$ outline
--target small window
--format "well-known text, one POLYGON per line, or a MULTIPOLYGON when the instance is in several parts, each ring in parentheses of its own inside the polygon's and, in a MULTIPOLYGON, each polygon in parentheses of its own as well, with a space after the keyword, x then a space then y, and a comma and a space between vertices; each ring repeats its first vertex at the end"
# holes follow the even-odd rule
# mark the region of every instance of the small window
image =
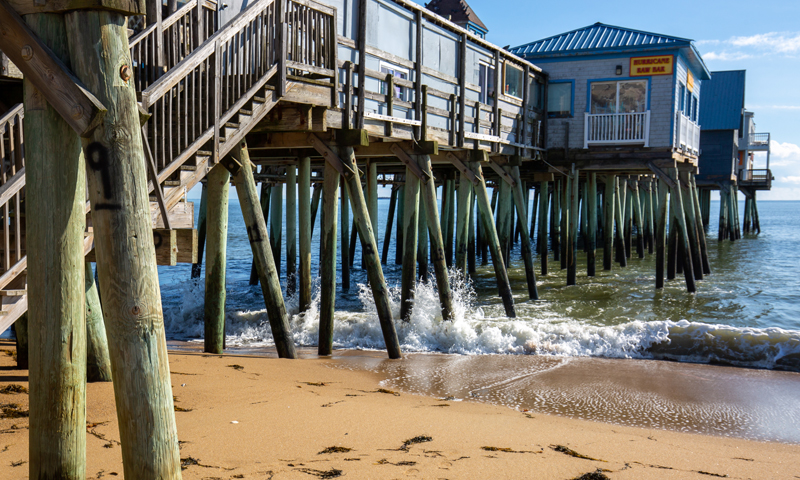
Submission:
POLYGON ((536 78, 530 76, 529 81, 529 96, 528 107, 532 108, 541 109, 542 107, 542 91, 543 85, 538 82, 536 78))
MULTIPOLYGON (((387 62, 381 61, 380 65, 381 73, 390 74, 395 78, 399 79, 408 80, 409 76, 409 70, 407 69, 387 62)), ((408 96, 408 88, 395 85, 395 92, 394 97, 402 101, 409 101, 408 96)), ((386 82, 381 82, 381 94, 386 94, 386 82)))
POLYGON ((691 117, 690 117, 693 122, 697 123, 698 119, 698 100, 697 96, 692 95, 692 112, 691 117))
POLYGON ((679 111, 685 114, 686 110, 686 88, 684 84, 680 83, 679 84, 679 90, 678 94, 679 104, 679 111))
POLYGON ((479 63, 479 85, 481 90, 480 92, 479 101, 484 104, 490 105, 494 105, 495 90, 495 68, 485 63, 479 63))
POLYGON ((522 99, 523 93, 523 70, 507 63, 505 65, 505 76, 504 91, 506 95, 522 99))
POLYGON ((570 117, 572 114, 572 82, 561 82, 557 83, 550 83, 548 87, 547 103, 548 109, 548 116, 553 117, 570 117))

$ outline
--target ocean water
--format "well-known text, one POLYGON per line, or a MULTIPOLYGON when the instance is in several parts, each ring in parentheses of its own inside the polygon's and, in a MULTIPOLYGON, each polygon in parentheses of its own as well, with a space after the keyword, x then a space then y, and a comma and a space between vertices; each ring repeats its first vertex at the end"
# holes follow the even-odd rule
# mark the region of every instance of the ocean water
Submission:
MULTIPOLYGON (((566 287, 566 271, 551 259, 549 276, 538 276, 540 301, 528 301, 519 243, 515 246, 509 271, 516 304, 517 319, 506 318, 498 296, 491 265, 481 266, 470 280, 451 273, 456 312, 454 321, 442 322, 435 284, 420 284, 410 322, 395 321, 403 352, 428 353, 534 355, 558 358, 591 357, 634 359, 658 359, 796 371, 800 371, 800 251, 800 202, 760 202, 761 235, 748 235, 735 242, 715 240, 719 202, 712 202, 708 246, 712 274, 698 283, 698 293, 689 294, 680 275, 659 292, 654 289, 655 255, 630 259, 628 267, 602 271, 600 248, 597 277, 586 277, 585 255, 578 252, 578 285, 566 287)), ((273 345, 260 287, 248 285, 252 258, 239 206, 231 195, 227 271, 227 346, 255 348, 273 345)), ((384 346, 372 297, 366 285, 366 272, 360 269, 360 245, 358 246, 349 291, 337 290, 334 348, 383 350, 384 346)), ((195 341, 202 339, 204 281, 190 279, 190 266, 159 267, 167 335, 169 339, 195 341)), ((296 344, 311 347, 317 344, 319 292, 315 284, 311 310, 299 315, 296 297, 286 297, 296 344)), ((399 315, 400 266, 394 263, 394 240, 384 269, 396 319, 399 315)), ((378 243, 382 247, 389 200, 379 199, 378 243)), ((319 216, 312 245, 312 276, 318 275, 319 216)), ((285 290, 285 257, 281 267, 281 279, 285 290)))

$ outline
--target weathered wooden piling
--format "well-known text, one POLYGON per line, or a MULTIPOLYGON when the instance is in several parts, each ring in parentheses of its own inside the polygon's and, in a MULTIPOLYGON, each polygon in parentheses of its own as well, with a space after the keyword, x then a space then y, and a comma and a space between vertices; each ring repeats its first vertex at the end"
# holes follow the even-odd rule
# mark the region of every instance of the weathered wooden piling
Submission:
POLYGON ((667 200, 668 188, 662 179, 657 180, 658 192, 658 216, 655 224, 656 262, 656 288, 660 289, 664 287, 664 277, 665 257, 668 207, 667 200))
MULTIPOLYGON (((24 132, 27 163, 26 177, 28 281, 29 308, 28 312, 30 416, 29 439, 29 477, 34 478, 85 479, 86 445, 85 411, 86 371, 86 341, 83 231, 85 227, 84 207, 86 186, 85 164, 79 137, 26 76, 23 82, 25 111, 24 132)), ((30 29, 60 58, 69 66, 67 37, 63 17, 50 14, 30 14, 25 19, 30 29)))
POLYGON ((426 155, 418 155, 416 159, 424 175, 429 177, 429 181, 420 186, 421 196, 425 199, 424 203, 426 211, 428 231, 431 244, 431 260, 433 264, 442 313, 443 321, 451 320, 453 315, 452 294, 450 288, 448 273, 441 230, 436 195, 436 189, 432 174, 430 157, 426 155))
POLYGON ((561 236, 561 225, 560 221, 561 215, 562 184, 560 176, 553 181, 553 188, 551 196, 550 230, 550 247, 553 253, 553 260, 558 262, 561 258, 561 244, 560 240, 561 236))
POLYGON ((467 261, 467 270, 470 275, 474 274, 476 270, 477 242, 476 221, 475 223, 476 213, 475 199, 473 187, 474 186, 470 185, 471 196, 470 205, 470 213, 468 223, 469 235, 467 261))
POLYGON ((587 210, 587 276, 592 277, 596 276, 596 255, 597 233, 598 220, 597 215, 598 210, 597 205, 597 175, 594 171, 587 174, 587 186, 586 190, 587 210))
MULTIPOLYGON (((350 226, 351 228, 349 197, 345 188, 339 189, 341 200, 341 230, 340 234, 341 238, 341 250, 340 254, 341 260, 342 282, 341 286, 343 291, 348 291, 351 285, 350 280, 350 269, 353 264, 353 257, 350 255, 354 253, 355 244, 354 237, 351 237, 350 226), (351 246, 351 240, 354 240, 351 246)), ((355 228, 352 233, 355 234, 355 228)))
POLYGON ((418 274, 419 279, 424 282, 428 282, 428 261, 429 257, 428 234, 427 216, 424 212, 426 211, 425 200, 425 196, 420 194, 419 201, 418 228, 417 252, 418 274))
POLYGON ((270 199, 269 230, 269 238, 272 250, 272 255, 275 260, 275 264, 279 277, 281 273, 282 246, 283 214, 283 183, 277 182, 271 188, 270 199))
POLYGON ((490 201, 482 171, 480 162, 473 161, 469 163, 469 168, 473 173, 478 181, 475 184, 475 192, 483 223, 484 228, 488 241, 492 256, 492 261, 495 272, 499 293, 504 305, 506 315, 512 318, 516 317, 513 296, 504 262, 499 240, 492 215, 490 201))
POLYGON ((286 256, 287 272, 286 276, 287 280, 286 287, 287 297, 292 295, 296 292, 297 278, 297 224, 296 220, 297 216, 297 168, 293 165, 287 166, 286 183, 286 256))
POLYGON ((718 231, 718 241, 722 241, 728 237, 728 196, 729 190, 725 184, 721 183, 719 186, 720 204, 719 210, 718 231))
POLYGON ((391 189, 388 214, 386 223, 384 239, 381 258, 381 264, 386 265, 388 261, 388 254, 390 245, 392 228, 395 214, 399 186, 393 185, 391 189))
POLYGON ((695 228, 698 238, 700 250, 700 255, 702 263, 702 270, 705 275, 711 274, 710 264, 708 256, 705 234, 702 224, 702 216, 696 183, 695 176, 691 173, 689 176, 689 189, 693 199, 694 215, 695 228))
POLYGON ((533 254, 531 246, 531 242, 527 228, 527 203, 525 202, 519 168, 517 165, 513 167, 504 167, 514 181, 513 194, 515 204, 517 212, 517 222, 521 239, 521 246, 523 261, 524 261, 529 297, 532 300, 538 300, 539 296, 538 292, 537 281, 533 261, 533 254))
MULTIPOLYGON (((321 293, 319 317, 318 355, 332 355, 336 288, 337 232, 340 173, 330 162, 326 162, 323 175, 324 180, 323 193, 323 210, 321 232, 320 285, 321 293)), ((345 254, 343 256, 343 265, 347 263, 345 254)), ((338 153, 335 148, 334 152, 338 153)))
MULTIPOLYGON (((388 293, 377 250, 377 245, 369 214, 360 181, 353 147, 341 147, 339 157, 347 174, 345 176, 345 183, 351 202, 354 217, 362 244, 362 256, 367 269, 368 277, 388 354, 390 358, 400 358, 401 354, 397 335, 392 318, 391 308, 388 293)), ((332 159, 327 159, 329 163, 332 159)))
MULTIPOLYGON (((395 265, 402 265, 404 256, 404 244, 405 232, 404 228, 405 208, 405 184, 401 184, 399 187, 396 201, 397 205, 397 219, 396 226, 395 249, 395 265)), ((399 177, 398 181, 405 182, 405 177, 399 177)))
POLYGON ((670 169, 670 176, 676 186, 671 193, 671 200, 673 211, 673 216, 679 228, 678 235, 679 246, 683 251, 683 255, 679 254, 683 261, 683 271, 688 292, 692 293, 696 292, 695 277, 695 271, 692 263, 691 246, 689 236, 689 231, 687 225, 686 216, 683 209, 682 190, 676 169, 670 169))
POLYGON ((645 254, 645 226, 642 202, 642 199, 640 195, 639 182, 637 178, 633 178, 631 181, 631 190, 632 212, 633 220, 637 230, 636 243, 636 247, 638 258, 644 258, 645 254))
POLYGON ((539 224, 538 243, 541 267, 541 275, 548 275, 548 231, 547 233, 548 219, 547 217, 549 209, 549 182, 545 181, 540 183, 540 193, 539 224))
POLYGON ((667 280, 672 280, 676 278, 678 259, 677 261, 678 247, 678 229, 676 220, 674 219, 673 210, 671 206, 671 200, 668 206, 669 214, 669 226, 667 252, 667 280))
POLYGON ((689 240, 689 248, 686 252, 691 255, 694 272, 694 278, 697 280, 703 280, 703 274, 702 256, 700 244, 699 234, 695 217, 694 200, 691 189, 690 178, 691 173, 683 171, 679 175, 680 179, 681 195, 685 217, 685 221, 689 240))
POLYGON ((496 188, 499 190, 496 209, 496 228, 504 261, 507 265, 510 257, 509 253, 511 248, 512 227, 511 222, 512 213, 510 209, 511 205, 510 201, 512 196, 511 187, 509 183, 500 179, 496 188))
POLYGON ((317 214, 323 187, 322 183, 315 183, 313 189, 311 204, 311 235, 313 238, 313 234, 316 223, 316 218, 317 214))
POLYGON ((420 180, 407 166, 405 178, 403 216, 398 218, 402 226, 404 244, 401 249, 404 253, 403 258, 401 280, 401 295, 400 318, 404 321, 408 321, 412 312, 417 273, 417 252, 419 220, 419 186, 420 180))
MULTIPOLYGON (((269 222, 271 193, 272 191, 271 185, 265 182, 261 182, 260 206, 265 223, 269 222)), ((258 285, 259 281, 255 260, 253 260, 251 266, 251 273, 249 283, 250 286, 258 285)), ((262 172, 264 171, 264 167, 262 167, 262 172)))
POLYGON ((192 264, 191 274, 191 278, 200 278, 202 267, 202 260, 204 252, 206 233, 207 198, 207 181, 203 181, 201 189, 202 189, 197 228, 198 243, 197 248, 197 263, 192 264))
POLYGON ((85 262, 85 291, 86 303, 85 307, 86 323, 86 342, 87 358, 86 362, 87 370, 86 379, 87 383, 112 381, 112 376, 106 331, 100 300, 91 264, 90 262, 85 262))
POLYGON ((579 187, 580 183, 579 172, 573 167, 572 173, 569 179, 570 186, 569 191, 568 245, 567 254, 567 285, 576 285, 577 263, 577 245, 579 205, 579 187))
POLYGON ((226 277, 226 255, 227 243, 230 172, 221 164, 212 168, 208 175, 207 237, 206 260, 206 272, 204 314, 204 352, 219 354, 223 352, 225 331, 226 277))
POLYGON ((311 176, 310 157, 301 157, 299 161, 299 182, 298 186, 299 208, 299 226, 300 244, 299 249, 300 253, 299 266, 300 264, 299 279, 299 311, 304 312, 308 309, 311 303, 311 214, 310 210, 311 204, 311 176))
POLYGON ((457 217, 457 231, 455 237, 455 266, 465 277, 468 272, 469 245, 470 239, 474 239, 474 233, 469 226, 474 225, 472 220, 474 213, 472 210, 473 200, 473 185, 462 171, 459 179, 458 194, 457 217))
POLYGON ((540 188, 534 188, 533 206, 531 212, 531 220, 529 234, 530 238, 536 238, 537 246, 539 241, 537 237, 536 224, 536 220, 538 213, 538 206, 540 195, 540 188))
POLYGON ((141 138, 136 95, 132 83, 120 81, 121 68, 130 62, 126 19, 122 14, 106 11, 78 11, 65 14, 73 71, 108 109, 103 123, 83 143, 88 166, 87 170, 102 304, 107 328, 125 478, 180 478, 180 462, 160 295, 147 188, 147 178, 141 138))
POLYGON ((22 370, 29 370, 29 351, 28 312, 26 312, 17 319, 13 326, 16 339, 15 341, 16 351, 16 361, 17 369, 22 370))
POLYGON ((569 244, 571 207, 571 196, 570 198, 571 179, 568 174, 561 178, 560 203, 560 235, 559 244, 561 253, 560 257, 561 267, 562 270, 567 269, 569 261, 571 245, 569 244))
POLYGON ((627 267, 627 256, 624 236, 625 226, 624 217, 625 205, 623 201, 625 194, 625 188, 626 180, 617 177, 618 188, 615 189, 616 205, 613 211, 614 211, 616 218, 616 255, 621 267, 627 267))
POLYGON ((603 215, 604 223, 603 233, 604 235, 603 269, 607 271, 612 270, 614 245, 614 226, 617 185, 615 176, 611 175, 605 175, 604 182, 604 197, 603 195, 604 211, 603 215))

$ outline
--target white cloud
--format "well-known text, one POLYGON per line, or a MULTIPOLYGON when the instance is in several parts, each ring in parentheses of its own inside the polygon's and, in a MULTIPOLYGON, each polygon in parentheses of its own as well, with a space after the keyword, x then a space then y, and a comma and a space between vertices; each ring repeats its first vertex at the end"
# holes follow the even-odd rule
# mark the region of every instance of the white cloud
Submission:
POLYGON ((800 184, 800 176, 783 176, 785 177, 780 177, 779 180, 781 183, 800 184))
POLYGON ((747 36, 737 36, 724 40, 707 39, 696 42, 697 46, 719 46, 723 47, 710 52, 702 56, 705 60, 734 61, 750 58, 755 56, 774 55, 792 57, 800 54, 800 32, 771 32, 747 36))
POLYGON ((770 143, 770 156, 785 159, 789 159, 800 160, 800 146, 788 142, 782 143, 772 140, 770 143))
POLYGON ((751 111, 768 109, 785 110, 800 110, 800 105, 747 105, 747 109, 751 111))

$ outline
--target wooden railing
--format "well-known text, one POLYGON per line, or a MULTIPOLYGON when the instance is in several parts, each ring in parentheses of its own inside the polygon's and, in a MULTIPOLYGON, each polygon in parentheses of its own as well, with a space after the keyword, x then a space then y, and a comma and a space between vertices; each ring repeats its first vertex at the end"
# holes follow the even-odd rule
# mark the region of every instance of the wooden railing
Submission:
POLYGON ((584 149, 591 145, 642 144, 647 148, 649 144, 650 118, 650 111, 643 112, 610 114, 585 114, 584 131, 584 149))
POLYGON ((134 84, 137 91, 142 91, 186 57, 215 32, 217 26, 215 3, 207 0, 189 0, 184 6, 158 24, 152 24, 129 40, 129 44, 134 71, 133 76, 134 84))
POLYGON ((744 169, 739 171, 739 177, 738 182, 740 186, 755 187, 765 187, 769 189, 771 186, 772 177, 771 170, 767 169, 744 169))
POLYGON ((4 287, 20 273, 25 268, 26 254, 24 227, 25 170, 24 157, 23 127, 22 123, 24 115, 23 105, 19 104, 0 118, 0 253, 0 288, 4 287))
POLYGON ((677 111, 676 120, 678 139, 677 146, 685 149, 695 154, 699 154, 700 146, 700 133, 701 129, 699 125, 688 117, 677 111))

